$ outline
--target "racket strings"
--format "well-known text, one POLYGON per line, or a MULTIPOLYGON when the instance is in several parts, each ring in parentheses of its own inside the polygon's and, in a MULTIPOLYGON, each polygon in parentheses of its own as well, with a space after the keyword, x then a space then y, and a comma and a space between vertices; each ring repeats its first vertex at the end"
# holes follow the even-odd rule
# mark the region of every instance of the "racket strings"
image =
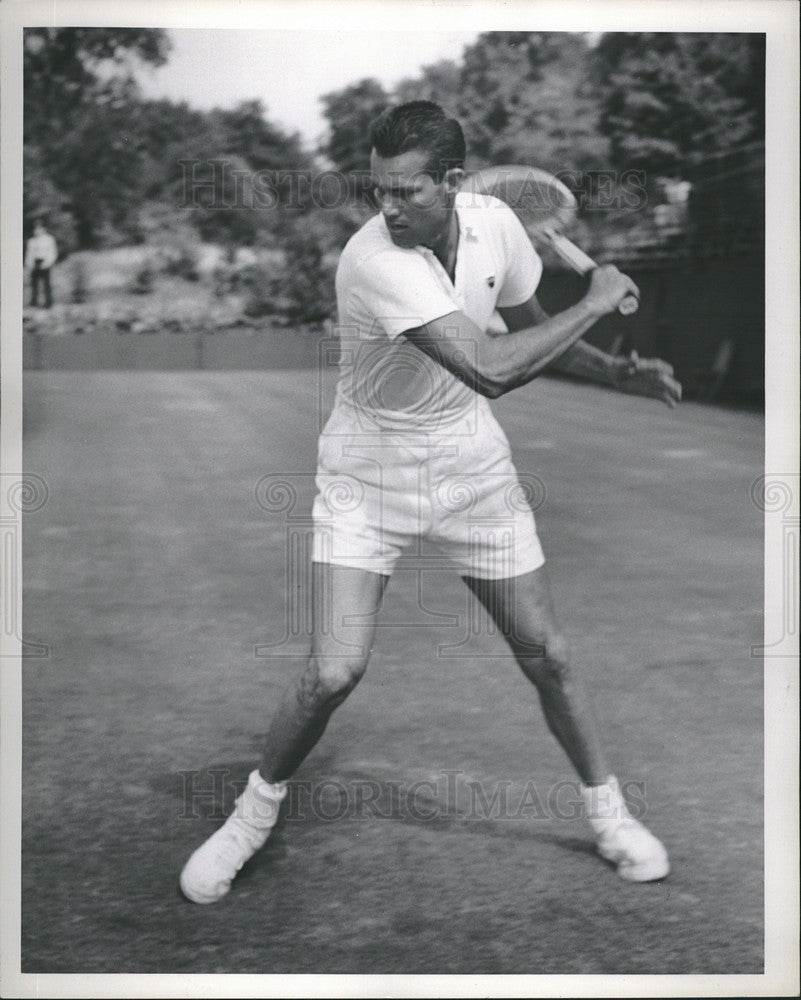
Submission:
POLYGON ((479 193, 493 195, 512 208, 527 229, 541 232, 551 228, 562 229, 573 221, 576 211, 576 200, 570 191, 558 180, 533 169, 513 166, 496 168, 481 172, 481 176, 474 179, 472 189, 479 193))

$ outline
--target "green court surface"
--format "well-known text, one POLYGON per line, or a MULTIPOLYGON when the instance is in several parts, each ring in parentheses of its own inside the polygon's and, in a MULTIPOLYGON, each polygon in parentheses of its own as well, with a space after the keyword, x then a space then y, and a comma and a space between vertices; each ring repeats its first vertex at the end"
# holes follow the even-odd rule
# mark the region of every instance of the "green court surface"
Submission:
POLYGON ((750 490, 762 470, 763 424, 759 415, 687 405, 672 412, 658 404, 563 381, 540 380, 492 404, 512 443, 519 472, 541 486, 537 516, 561 623, 588 675, 614 769, 671 853, 674 873, 662 884, 628 885, 594 854, 589 829, 574 812, 574 774, 543 723, 535 692, 474 610, 459 577, 423 555, 400 568, 390 584, 370 669, 298 773, 290 807, 264 851, 248 863, 227 898, 210 908, 187 903, 177 891, 178 872, 191 851, 214 830, 255 761, 270 709, 305 647, 304 570, 293 570, 287 551, 303 554, 311 505, 319 408, 328 404, 314 372, 106 372, 27 372, 24 468, 47 482, 48 502, 24 521, 24 623, 26 640, 48 645, 48 655, 24 660, 22 970, 31 973, 760 973, 763 959, 762 662, 751 649, 762 641, 762 518, 750 490))

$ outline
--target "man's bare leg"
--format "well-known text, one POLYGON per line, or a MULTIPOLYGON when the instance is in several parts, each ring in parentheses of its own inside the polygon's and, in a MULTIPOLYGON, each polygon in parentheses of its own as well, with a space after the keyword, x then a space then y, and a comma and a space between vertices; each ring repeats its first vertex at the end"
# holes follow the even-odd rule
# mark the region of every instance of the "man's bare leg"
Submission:
POLYGON ((581 673, 570 664, 567 644, 557 626, 545 566, 512 579, 488 580, 465 577, 465 582, 488 610, 508 642, 525 674, 537 687, 547 724, 567 754, 583 782, 588 785, 603 784, 610 773, 608 768, 588 694, 581 673))
POLYGON ((608 769, 588 695, 581 676, 570 663, 567 645, 557 627, 544 566, 517 578, 491 581, 465 578, 468 585, 488 610, 506 638, 524 672, 537 688, 548 726, 565 750, 583 782, 581 792, 588 819, 597 837, 598 851, 604 858, 614 863, 620 876, 629 881, 650 881, 663 878, 670 872, 668 856, 661 842, 642 824, 630 816, 616 779, 608 769))
POLYGON ((372 648, 376 620, 388 577, 364 570, 314 563, 313 568, 313 636, 311 653, 307 662, 285 692, 272 718, 265 740, 260 774, 268 782, 283 782, 291 775, 321 737, 331 715, 353 689, 365 671, 372 648))
POLYGON ((260 769, 252 771, 246 787, 224 825, 193 853, 181 873, 180 886, 187 897, 196 903, 212 903, 224 896, 242 865, 263 846, 277 818, 280 805, 287 791, 285 782, 318 741, 334 709, 349 695, 365 671, 371 652, 377 616, 388 577, 367 571, 324 564, 313 564, 313 637, 310 658, 285 692, 269 724, 260 769))

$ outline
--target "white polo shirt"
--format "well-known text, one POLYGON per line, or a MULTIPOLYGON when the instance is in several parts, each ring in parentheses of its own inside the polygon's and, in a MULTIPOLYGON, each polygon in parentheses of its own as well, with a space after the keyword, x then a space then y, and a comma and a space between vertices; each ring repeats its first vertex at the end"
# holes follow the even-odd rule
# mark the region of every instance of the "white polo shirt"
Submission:
MULTIPOLYGON (((401 336, 405 332, 459 310, 482 329, 489 329, 497 307, 516 306, 528 300, 539 284, 543 266, 521 224, 509 206, 492 197, 461 191, 456 198, 459 239, 453 283, 432 250, 420 245, 410 250, 395 246, 381 214, 372 218, 350 239, 342 253, 335 277, 341 352, 336 408, 352 408, 378 425, 389 429, 436 428, 460 419, 475 401, 475 392, 401 336)), ((464 343, 469 359, 475 355, 471 343, 464 343)))

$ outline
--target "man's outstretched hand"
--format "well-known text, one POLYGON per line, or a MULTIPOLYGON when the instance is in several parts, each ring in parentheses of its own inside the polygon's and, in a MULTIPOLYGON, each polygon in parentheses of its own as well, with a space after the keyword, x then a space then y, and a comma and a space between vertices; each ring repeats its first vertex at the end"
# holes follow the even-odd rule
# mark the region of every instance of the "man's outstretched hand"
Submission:
POLYGON ((629 358, 615 358, 616 370, 614 374, 613 387, 622 392, 650 397, 660 400, 672 408, 681 400, 682 388, 680 383, 673 378, 673 369, 671 365, 659 359, 641 359, 636 351, 632 351, 629 358))

